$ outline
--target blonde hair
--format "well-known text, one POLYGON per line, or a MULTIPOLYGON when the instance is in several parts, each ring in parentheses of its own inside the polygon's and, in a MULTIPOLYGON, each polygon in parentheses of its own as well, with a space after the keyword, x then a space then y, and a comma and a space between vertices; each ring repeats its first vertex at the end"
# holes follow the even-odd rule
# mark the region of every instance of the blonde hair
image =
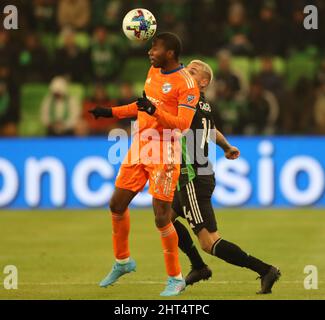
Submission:
POLYGON ((191 64, 194 63, 200 65, 201 69, 201 71, 205 72, 208 76, 209 81, 209 85, 212 81, 213 79, 213 73, 212 69, 209 65, 209 64, 206 63, 201 60, 193 60, 189 63, 191 64))

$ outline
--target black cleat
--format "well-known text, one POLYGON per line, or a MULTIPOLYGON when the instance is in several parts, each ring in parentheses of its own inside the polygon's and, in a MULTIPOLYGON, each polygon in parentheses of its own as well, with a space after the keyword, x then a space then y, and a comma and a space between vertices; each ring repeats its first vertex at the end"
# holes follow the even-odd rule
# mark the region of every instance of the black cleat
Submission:
POLYGON ((185 279, 186 285, 192 285, 197 282, 198 282, 201 280, 208 280, 212 275, 212 273, 211 269, 207 266, 202 267, 204 268, 198 269, 193 269, 189 272, 185 279))
POLYGON ((272 266, 268 272, 268 273, 263 276, 257 277, 261 279, 261 290, 256 294, 268 294, 272 293, 272 290, 271 290, 275 282, 278 281, 281 275, 281 273, 279 269, 275 267, 272 266))

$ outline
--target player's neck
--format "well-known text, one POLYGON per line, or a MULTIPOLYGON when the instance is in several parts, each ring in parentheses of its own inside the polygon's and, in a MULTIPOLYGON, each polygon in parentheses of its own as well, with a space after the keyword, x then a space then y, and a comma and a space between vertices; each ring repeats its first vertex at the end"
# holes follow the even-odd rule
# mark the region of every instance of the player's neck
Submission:
POLYGON ((168 72, 172 71, 180 67, 182 65, 177 61, 171 61, 167 63, 166 64, 162 69, 161 67, 161 71, 165 73, 168 72))

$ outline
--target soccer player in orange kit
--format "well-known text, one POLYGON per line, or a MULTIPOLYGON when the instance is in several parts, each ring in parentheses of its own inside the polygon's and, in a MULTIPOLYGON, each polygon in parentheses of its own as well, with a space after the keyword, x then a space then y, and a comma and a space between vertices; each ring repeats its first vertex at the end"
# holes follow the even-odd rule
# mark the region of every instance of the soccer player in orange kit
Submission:
POLYGON ((195 108, 200 95, 198 86, 189 73, 178 60, 181 49, 181 42, 175 34, 166 32, 156 35, 152 42, 152 46, 148 53, 152 66, 149 71, 145 84, 143 97, 131 104, 124 106, 114 107, 110 109, 99 107, 89 111, 96 117, 115 117, 120 118, 137 117, 138 127, 138 132, 121 166, 115 184, 115 190, 110 202, 110 208, 112 212, 113 240, 113 247, 116 261, 110 273, 101 281, 100 286, 105 287, 114 283, 121 276, 135 270, 136 266, 135 262, 130 256, 128 238, 130 227, 130 222, 128 205, 138 192, 142 190, 149 178, 149 192, 153 197, 153 205, 156 226, 160 232, 168 280, 165 289, 160 296, 175 296, 185 289, 185 281, 182 275, 178 255, 178 236, 171 220, 171 206, 180 171, 179 163, 175 162, 176 146, 172 139, 165 140, 164 129, 177 129, 183 131, 189 128, 196 110, 195 108), (146 149, 149 143, 155 155, 151 158, 143 155, 141 151, 146 149), (157 135, 150 135, 154 129, 157 135), (147 132, 151 139, 146 139, 147 132))

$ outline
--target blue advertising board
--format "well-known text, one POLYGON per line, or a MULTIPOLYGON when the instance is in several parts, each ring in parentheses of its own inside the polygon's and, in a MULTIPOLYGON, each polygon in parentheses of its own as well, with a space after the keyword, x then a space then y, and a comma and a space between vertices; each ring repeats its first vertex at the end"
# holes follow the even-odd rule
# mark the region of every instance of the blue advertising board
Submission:
MULTIPOLYGON (((123 139, 118 142, 122 148, 117 151, 115 138, 109 140, 102 138, 26 139, 1 139, 0 146, 0 208, 18 209, 45 208, 86 208, 107 206, 114 188, 114 181, 121 163, 112 158, 112 153, 118 153, 118 158, 122 159, 127 151, 130 141, 123 139)), ((227 139, 241 150, 241 157, 236 160, 228 160, 224 158, 222 150, 211 143, 210 148, 211 152, 210 157, 216 173, 216 187, 213 196, 214 207, 295 207, 304 206, 325 207, 325 174, 324 170, 325 156, 325 137, 242 137, 232 136, 227 139)), ((132 207, 145 207, 151 205, 151 198, 146 187, 132 202, 132 207)))

